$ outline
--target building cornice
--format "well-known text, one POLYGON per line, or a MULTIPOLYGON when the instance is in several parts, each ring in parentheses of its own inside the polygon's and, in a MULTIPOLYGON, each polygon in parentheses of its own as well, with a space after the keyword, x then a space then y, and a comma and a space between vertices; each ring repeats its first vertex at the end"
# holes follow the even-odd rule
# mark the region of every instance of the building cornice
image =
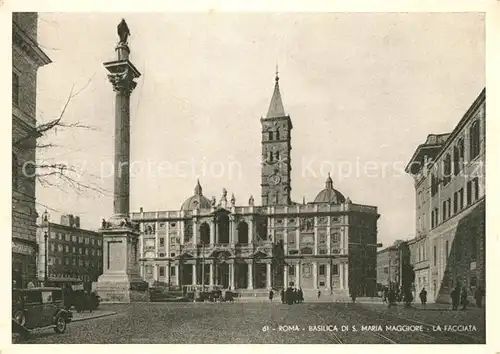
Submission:
POLYGON ((12 43, 26 53, 31 60, 39 67, 52 63, 51 59, 45 54, 36 41, 25 33, 20 26, 13 22, 12 29, 12 43))

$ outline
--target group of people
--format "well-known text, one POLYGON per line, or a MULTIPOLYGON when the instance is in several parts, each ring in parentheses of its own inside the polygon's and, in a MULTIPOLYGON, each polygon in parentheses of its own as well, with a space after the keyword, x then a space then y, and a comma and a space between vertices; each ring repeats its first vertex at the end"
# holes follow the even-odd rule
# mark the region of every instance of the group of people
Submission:
MULTIPOLYGON (((304 300, 303 292, 301 288, 295 288, 289 287, 286 289, 281 289, 280 294, 282 303, 291 305, 293 304, 302 303, 304 300)), ((270 290, 269 294, 269 298, 272 302, 274 295, 274 294, 273 290, 270 290)))
MULTIPOLYGON (((458 310, 459 306, 462 305, 462 310, 466 310, 469 303, 468 296, 468 292, 466 287, 461 287, 460 284, 457 284, 451 293, 452 306, 452 310, 458 310)), ((400 302, 405 299, 403 292, 396 288, 385 288, 383 292, 383 302, 388 303, 389 307, 396 304, 396 302, 400 302)), ((474 296, 476 303, 477 307, 482 307, 482 303, 485 293, 483 287, 478 287, 475 289, 474 296)), ((427 290, 423 287, 419 294, 419 297, 422 305, 425 307, 427 303, 427 290)), ((413 301, 413 297, 411 295, 411 300, 409 302, 413 301)))
MULTIPOLYGON (((468 292, 466 287, 461 287, 460 284, 457 284, 451 293, 452 306, 452 310, 458 310, 459 305, 462 305, 462 310, 466 310, 469 303, 468 296, 468 292)), ((482 303, 485 293, 483 287, 477 287, 474 292, 474 297, 476 301, 476 304, 478 308, 482 307, 482 303)))
POLYGON ((396 305, 396 303, 404 301, 405 305, 409 307, 413 299, 413 295, 408 291, 405 292, 403 288, 393 287, 386 287, 383 289, 382 298, 383 302, 388 304, 389 307, 396 305))

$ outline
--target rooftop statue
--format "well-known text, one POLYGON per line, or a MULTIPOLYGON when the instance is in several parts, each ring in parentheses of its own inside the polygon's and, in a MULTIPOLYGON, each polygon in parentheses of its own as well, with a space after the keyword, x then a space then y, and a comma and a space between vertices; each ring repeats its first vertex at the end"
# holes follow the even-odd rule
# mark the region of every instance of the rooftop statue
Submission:
POLYGON ((127 44, 128 37, 130 36, 130 31, 127 24, 123 18, 119 24, 118 24, 117 28, 117 32, 120 39, 119 44, 127 44))

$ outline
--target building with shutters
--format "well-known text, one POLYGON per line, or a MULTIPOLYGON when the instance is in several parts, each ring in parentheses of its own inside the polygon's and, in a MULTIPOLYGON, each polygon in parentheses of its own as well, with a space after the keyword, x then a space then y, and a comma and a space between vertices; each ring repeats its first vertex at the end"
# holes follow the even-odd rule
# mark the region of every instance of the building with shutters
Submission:
POLYGON ((103 250, 102 235, 97 232, 80 228, 80 217, 72 215, 62 215, 59 223, 50 222, 50 220, 43 220, 43 216, 37 231, 37 240, 39 252, 38 259, 38 279, 40 283, 46 281, 52 285, 80 282, 87 283, 95 282, 102 273, 103 267, 103 250), (45 262, 45 250, 47 250, 47 266, 45 262))
POLYGON ((425 287, 428 293, 428 301, 451 302, 450 293, 457 283, 467 288, 472 295, 477 286, 485 286, 485 93, 485 88, 475 100, 450 134, 430 134, 424 143, 418 146, 405 171, 414 177, 416 197, 416 237, 409 242, 411 261, 415 270, 415 290, 417 294, 425 287))
POLYGON ((237 202, 234 195, 229 197, 225 188, 219 200, 207 198, 199 181, 195 186, 194 191, 176 211, 141 211, 131 213, 132 220, 139 223, 141 232, 139 246, 141 276, 148 282, 179 286, 195 284, 218 285, 243 293, 265 291, 270 288, 281 289, 286 285, 304 289, 304 293, 320 290, 348 296, 350 291, 356 291, 358 296, 374 294, 376 286, 377 221, 379 217, 377 207, 354 203, 335 188, 329 175, 323 187, 318 186, 319 191, 312 203, 296 203, 291 200, 291 132, 293 128, 291 118, 285 112, 280 91, 278 74, 276 75, 274 89, 267 115, 261 118, 262 136, 261 205, 257 205, 252 196, 245 197, 245 203, 237 202))

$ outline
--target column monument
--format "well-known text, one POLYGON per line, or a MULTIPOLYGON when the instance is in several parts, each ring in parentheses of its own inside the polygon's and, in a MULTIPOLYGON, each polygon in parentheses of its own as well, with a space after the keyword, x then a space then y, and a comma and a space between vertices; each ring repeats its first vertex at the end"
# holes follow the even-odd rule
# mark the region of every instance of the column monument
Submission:
POLYGON ((134 301, 138 290, 143 289, 145 285, 139 274, 138 259, 138 242, 139 230, 136 224, 132 223, 129 217, 129 191, 130 179, 129 175, 130 155, 130 96, 137 84, 134 80, 138 78, 141 74, 129 60, 130 51, 127 40, 130 32, 126 23, 123 19, 118 26, 119 41, 115 49, 116 55, 116 60, 104 63, 105 68, 109 71, 108 78, 111 83, 115 94, 115 138, 114 171, 114 214, 108 221, 103 220, 101 231, 103 238, 103 273, 99 278, 97 284, 97 291, 103 302, 129 302, 134 301))

